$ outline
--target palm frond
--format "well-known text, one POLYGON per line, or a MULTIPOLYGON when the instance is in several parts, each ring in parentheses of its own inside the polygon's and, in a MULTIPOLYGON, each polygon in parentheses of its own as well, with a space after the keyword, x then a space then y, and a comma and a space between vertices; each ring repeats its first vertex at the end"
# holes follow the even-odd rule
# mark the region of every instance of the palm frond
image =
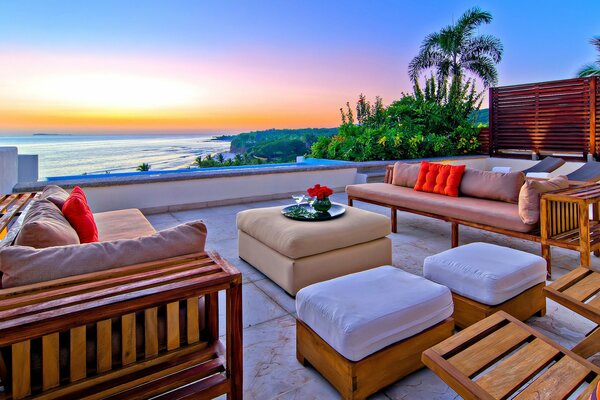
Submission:
POLYGON ((461 32, 463 35, 468 36, 474 31, 476 27, 484 23, 489 24, 493 18, 490 12, 484 11, 478 7, 473 7, 464 12, 455 25, 457 31, 461 32))
POLYGON ((482 80, 485 88, 497 85, 498 79, 498 74, 494 62, 491 58, 487 57, 477 57, 477 58, 470 60, 465 61, 463 65, 464 68, 478 77, 482 80))
POLYGON ((600 36, 593 37, 590 41, 591 44, 596 47, 597 51, 600 52, 600 36))
POLYGON ((442 53, 435 49, 431 48, 420 52, 417 56, 413 58, 409 64, 409 73, 410 79, 414 82, 418 79, 421 72, 430 68, 436 67, 444 58, 442 53))
POLYGON ((468 40, 463 49, 463 53, 470 57, 474 58, 482 55, 485 56, 489 56, 495 63, 499 63, 501 61, 503 52, 503 46, 501 42, 497 37, 490 35, 479 35, 481 36, 474 37, 468 40))
POLYGON ((600 76, 600 65, 590 64, 588 64, 584 66, 577 72, 577 76, 580 77, 600 76))

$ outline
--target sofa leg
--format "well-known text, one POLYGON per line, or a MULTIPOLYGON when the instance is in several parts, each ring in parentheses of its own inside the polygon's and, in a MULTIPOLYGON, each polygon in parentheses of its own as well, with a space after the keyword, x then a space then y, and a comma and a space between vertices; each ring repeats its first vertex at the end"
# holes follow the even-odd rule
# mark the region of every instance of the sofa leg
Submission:
POLYGON ((452 248, 458 247, 459 245, 459 224, 455 222, 451 222, 451 244, 452 248))
POLYGON ((543 244, 541 246, 541 253, 542 257, 546 260, 547 266, 547 279, 550 280, 551 278, 551 249, 549 245, 543 244))
POLYGON ((353 199, 349 197, 348 198, 348 206, 351 206, 352 208, 353 204, 353 199))
POLYGON ((391 229, 392 233, 397 233, 397 209, 393 208, 391 208, 391 229))

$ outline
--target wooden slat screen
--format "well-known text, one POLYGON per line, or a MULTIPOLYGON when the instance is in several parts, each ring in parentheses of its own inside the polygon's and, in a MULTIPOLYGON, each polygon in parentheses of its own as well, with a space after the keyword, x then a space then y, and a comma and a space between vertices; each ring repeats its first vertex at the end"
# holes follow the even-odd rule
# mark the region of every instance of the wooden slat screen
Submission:
POLYGON ((480 129, 480 132, 478 138, 479 143, 480 147, 479 148, 479 152, 483 154, 489 154, 490 148, 489 149, 490 143, 490 134, 489 129, 488 127, 484 127, 480 129))
POLYGON ((594 132, 600 124, 597 118, 599 108, 597 77, 589 77, 502 87, 490 89, 490 125, 492 153, 514 150, 541 153, 539 152, 558 153, 562 152, 577 153, 584 156, 591 151, 595 154, 600 146, 594 132), (590 150, 590 141, 594 144, 594 148, 590 150))

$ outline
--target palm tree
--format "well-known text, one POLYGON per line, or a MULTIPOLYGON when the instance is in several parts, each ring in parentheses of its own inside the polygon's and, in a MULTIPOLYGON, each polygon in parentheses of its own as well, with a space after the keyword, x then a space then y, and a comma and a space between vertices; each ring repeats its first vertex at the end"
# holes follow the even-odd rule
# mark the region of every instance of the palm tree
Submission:
POLYGON ((147 163, 141 163, 143 164, 138 165, 136 169, 141 172, 145 171, 149 171, 151 167, 151 165, 147 163))
POLYGON ((503 46, 499 39, 491 35, 476 35, 476 29, 482 24, 489 24, 492 20, 492 15, 488 12, 481 10, 478 6, 468 10, 459 18, 457 22, 427 36, 422 43, 419 53, 409 64, 409 72, 411 80, 416 84, 421 73, 430 68, 435 68, 438 85, 442 84, 448 77, 452 77, 452 84, 461 83, 464 72, 469 72, 482 80, 485 87, 489 87, 497 84, 498 76, 496 65, 502 60, 503 46))
MULTIPOLYGON (((591 63, 584 66, 578 71, 578 77, 600 76, 600 54, 599 55, 595 63, 591 63)), ((597 36, 590 41, 591 44, 595 46, 597 51, 600 53, 600 40, 600 36, 597 36)))

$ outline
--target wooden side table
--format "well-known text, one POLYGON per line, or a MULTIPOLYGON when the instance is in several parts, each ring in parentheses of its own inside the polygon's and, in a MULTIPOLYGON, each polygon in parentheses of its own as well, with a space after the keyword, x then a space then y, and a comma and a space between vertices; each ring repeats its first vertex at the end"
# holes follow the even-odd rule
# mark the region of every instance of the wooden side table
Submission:
POLYGON ((600 255, 600 203, 600 184, 590 184, 582 186, 577 186, 567 189, 543 194, 540 203, 540 233, 542 245, 542 254, 546 260, 550 260, 550 245, 580 252, 580 266, 589 267, 591 263, 590 253, 593 251, 596 255, 600 255), (590 220, 590 206, 593 212, 590 220))
POLYGON ((585 358, 589 357, 600 351, 600 314, 600 277, 600 273, 596 272, 584 267, 580 267, 557 280, 550 285, 544 288, 546 296, 578 314, 596 323, 596 328, 589 333, 585 338, 571 350, 585 358))

